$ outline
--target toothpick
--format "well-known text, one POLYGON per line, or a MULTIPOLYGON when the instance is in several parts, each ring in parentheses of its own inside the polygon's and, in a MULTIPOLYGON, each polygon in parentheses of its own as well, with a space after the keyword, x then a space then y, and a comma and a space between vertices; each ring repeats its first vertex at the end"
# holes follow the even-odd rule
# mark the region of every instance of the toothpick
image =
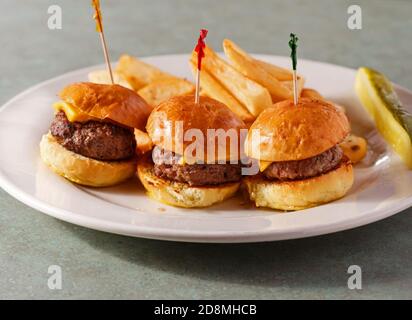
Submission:
POLYGON ((198 104, 200 100, 200 71, 201 70, 197 69, 196 74, 196 86, 195 99, 195 103, 198 104))
POLYGON ((197 44, 194 50, 197 52, 198 62, 197 66, 196 79, 195 103, 198 104, 200 101, 200 78, 202 63, 202 59, 203 59, 205 55, 204 50, 206 46, 204 41, 209 31, 205 29, 201 29, 197 44))
POLYGON ((98 0, 92 0, 92 6, 94 7, 95 11, 94 17, 93 17, 96 21, 96 31, 99 33, 103 51, 105 61, 109 74, 112 85, 114 84, 114 79, 109 56, 107 46, 103 29, 101 12, 100 7, 100 1, 98 0))
POLYGON ((294 99, 294 105, 296 106, 298 103, 298 91, 297 78, 297 74, 296 70, 293 70, 293 83, 294 99))
POLYGON ((100 37, 102 44, 105 61, 110 77, 110 79, 113 86, 114 82, 113 74, 109 57, 108 52, 107 46, 106 44, 105 37, 103 32, 100 33, 100 37))
POLYGON ((296 69, 297 65, 297 53, 296 53, 298 38, 295 34, 291 33, 290 36, 289 46, 291 49, 291 54, 293 73, 293 81, 294 105, 296 106, 298 103, 298 92, 297 77, 297 73, 296 69))

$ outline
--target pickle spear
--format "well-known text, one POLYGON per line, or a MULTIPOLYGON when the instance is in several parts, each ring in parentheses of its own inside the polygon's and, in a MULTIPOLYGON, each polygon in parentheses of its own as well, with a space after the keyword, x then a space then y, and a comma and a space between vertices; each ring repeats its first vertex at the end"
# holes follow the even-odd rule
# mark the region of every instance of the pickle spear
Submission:
POLYGON ((412 114, 405 109, 395 91, 390 81, 382 74, 374 70, 363 67, 358 70, 355 83, 355 89, 363 105, 372 117, 378 130, 387 142, 401 158, 410 169, 412 169, 412 114))

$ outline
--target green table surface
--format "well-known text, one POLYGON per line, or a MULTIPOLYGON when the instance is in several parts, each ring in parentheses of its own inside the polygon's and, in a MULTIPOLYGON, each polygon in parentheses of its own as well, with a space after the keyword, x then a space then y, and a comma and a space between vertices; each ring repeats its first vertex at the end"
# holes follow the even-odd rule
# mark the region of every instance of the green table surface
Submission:
MULTIPOLYGON (((305 299, 342 298, 412 298, 412 208, 385 220, 352 230, 314 238, 289 241, 255 244, 229 245, 176 243, 125 237, 91 230, 59 221, 30 208, 14 199, 0 189, 0 298, 49 298, 54 299, 93 298, 212 299, 227 298, 262 299, 301 298, 305 299), (350 290, 347 286, 347 270, 350 265, 362 266, 363 290, 350 290), (50 290, 47 285, 49 265, 60 265, 63 273, 62 290, 50 290)), ((141 56, 190 52, 199 28, 207 27, 210 31, 207 43, 219 49, 225 37, 233 39, 250 52, 283 55, 289 55, 287 43, 289 32, 295 32, 301 37, 299 57, 333 63, 354 68, 364 65, 379 69, 400 85, 412 88, 411 58, 412 54, 412 0, 358 0, 363 16, 363 29, 354 31, 347 28, 347 8, 353 1, 307 0, 284 1, 266 0, 173 0, 101 1, 107 40, 114 61, 123 52, 141 56)), ((101 49, 91 16, 92 12, 88 1, 37 0, 33 1, 2 0, 0 26, 0 105, 23 90, 39 82, 72 70, 102 63, 101 49), (48 6, 59 4, 63 11, 63 30, 51 30, 47 28, 48 6)))

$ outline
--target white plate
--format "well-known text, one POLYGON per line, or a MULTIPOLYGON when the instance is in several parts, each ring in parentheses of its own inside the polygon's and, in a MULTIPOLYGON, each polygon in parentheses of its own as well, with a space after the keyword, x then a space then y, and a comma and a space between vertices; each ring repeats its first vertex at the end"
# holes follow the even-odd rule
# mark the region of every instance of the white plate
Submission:
MULTIPOLYGON (((392 215, 412 205, 412 174, 386 146, 356 98, 353 88, 355 75, 354 70, 323 63, 300 60, 299 70, 307 79, 307 86, 317 89, 328 98, 346 107, 354 131, 368 138, 370 149, 368 156, 355 170, 356 177, 354 186, 345 198, 329 204, 298 212, 284 213, 245 207, 241 198, 235 198, 214 207, 199 210, 174 208, 153 201, 146 197, 142 188, 137 180, 112 188, 94 189, 77 186, 54 174, 40 161, 38 147, 41 136, 47 131, 53 116, 51 105, 57 98, 56 93, 67 84, 77 81, 87 81, 87 74, 92 70, 105 68, 100 66, 75 71, 47 81, 29 89, 12 99, 0 110, 0 186, 13 196, 29 206, 59 219, 94 229, 131 236, 170 240, 197 242, 255 242, 299 238, 329 233, 364 225, 392 215)), ((186 55, 169 55, 148 58, 144 60, 176 75, 191 78, 186 55)), ((261 55, 260 58, 285 67, 289 67, 289 58, 261 55)), ((412 93, 397 86, 397 90, 405 105, 412 106, 412 93)))

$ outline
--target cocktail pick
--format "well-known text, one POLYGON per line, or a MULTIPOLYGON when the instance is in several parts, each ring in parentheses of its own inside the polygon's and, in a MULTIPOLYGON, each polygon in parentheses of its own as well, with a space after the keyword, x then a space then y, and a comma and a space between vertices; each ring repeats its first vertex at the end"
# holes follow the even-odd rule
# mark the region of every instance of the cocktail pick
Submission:
POLYGON ((295 107, 298 103, 298 94, 297 77, 297 73, 296 69, 297 65, 297 53, 296 53, 298 38, 295 34, 291 33, 290 36, 289 46, 291 49, 291 54, 293 73, 293 81, 294 101, 294 102, 295 107))
POLYGON ((196 82, 195 103, 199 103, 200 97, 200 76, 202 64, 202 59, 203 59, 205 55, 204 50, 206 46, 205 43, 205 39, 209 31, 205 29, 201 29, 197 44, 194 50, 197 54, 198 64, 197 62, 196 82))
POLYGON ((111 83, 114 84, 114 80, 112 71, 106 42, 104 34, 102 22, 102 18, 100 6, 100 0, 92 0, 92 5, 95 9, 95 13, 93 17, 96 21, 96 31, 99 33, 102 46, 105 60, 106 64, 110 77, 111 83))

